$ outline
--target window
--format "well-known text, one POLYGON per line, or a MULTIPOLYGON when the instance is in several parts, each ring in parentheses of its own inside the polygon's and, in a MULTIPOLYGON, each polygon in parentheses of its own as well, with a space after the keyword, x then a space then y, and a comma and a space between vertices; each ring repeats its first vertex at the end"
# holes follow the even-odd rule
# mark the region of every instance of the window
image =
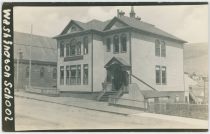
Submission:
POLYGON ((161 79, 160 66, 156 66, 156 84, 161 84, 161 79))
POLYGON ((55 68, 53 68, 53 79, 56 79, 57 75, 57 69, 55 68))
POLYGON ((63 57, 64 55, 64 44, 63 40, 60 44, 60 57, 63 57))
POLYGON ((156 84, 166 84, 167 80, 166 73, 166 67, 164 66, 156 66, 156 84))
POLYGON ((114 45, 114 47, 113 51, 114 49, 114 53, 119 53, 119 38, 116 34, 114 37, 114 41, 113 41, 114 43, 113 47, 114 45))
POLYGON ((43 78, 44 76, 44 67, 41 67, 40 72, 40 77, 43 78))
POLYGON ((76 69, 77 71, 76 65, 72 65, 74 66, 70 66, 70 74, 71 72, 70 83, 71 85, 75 85, 76 83, 76 69))
POLYGON ((74 38, 71 42, 70 47, 70 56, 74 56, 76 53, 76 40, 74 38))
POLYGON ((81 42, 78 42, 77 45, 77 55, 81 55, 81 42))
POLYGON ((60 85, 63 85, 64 83, 64 66, 60 66, 60 85))
POLYGON ((70 83, 70 67, 68 66, 66 66, 66 85, 69 85, 70 83))
POLYGON ((70 54, 70 43, 67 43, 66 46, 66 56, 69 56, 70 54))
POLYGON ((165 41, 161 40, 163 41, 157 40, 155 42, 155 55, 161 57, 159 56, 164 57, 166 57, 166 48, 165 41))
POLYGON ((106 43, 106 51, 109 52, 111 51, 111 39, 109 38, 107 38, 106 43))
POLYGON ((88 84, 88 64, 84 64, 83 67, 83 84, 86 85, 88 84))
POLYGON ((26 70, 26 78, 29 78, 29 67, 27 65, 26 70))
POLYGON ((155 42, 155 56, 160 56, 160 42, 161 41, 157 40, 155 42))
POLYGON ((80 85, 81 83, 81 65, 77 65, 77 84, 80 85))
POLYGON ((121 41, 121 52, 126 52, 127 50, 127 39, 125 34, 122 34, 120 39, 121 41))
POLYGON ((83 42, 84 48, 83 52, 84 54, 88 54, 88 37, 86 37, 88 36, 84 37, 83 42))
POLYGON ((163 65, 161 69, 162 75, 162 84, 166 84, 166 67, 164 66, 163 65))
POLYGON ((166 46, 164 41, 161 41, 161 57, 166 57, 166 46))

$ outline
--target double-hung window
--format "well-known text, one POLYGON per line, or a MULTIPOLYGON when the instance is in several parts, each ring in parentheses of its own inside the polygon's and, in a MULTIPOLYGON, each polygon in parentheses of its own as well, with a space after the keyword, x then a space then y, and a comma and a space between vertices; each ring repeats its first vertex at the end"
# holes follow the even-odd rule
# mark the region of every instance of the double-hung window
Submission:
POLYGON ((161 41, 157 39, 156 41, 155 39, 155 56, 162 57, 166 57, 166 46, 165 41, 161 40, 161 41))
POLYGON ((111 40, 112 39, 108 38, 106 40, 106 51, 109 52, 111 51, 111 40))
POLYGON ((166 84, 167 80, 166 74, 167 76, 166 71, 166 66, 161 66, 157 65, 155 68, 156 76, 156 84, 166 84))
POLYGON ((127 50, 127 39, 125 34, 122 34, 120 38, 121 42, 121 52, 126 52, 127 50))

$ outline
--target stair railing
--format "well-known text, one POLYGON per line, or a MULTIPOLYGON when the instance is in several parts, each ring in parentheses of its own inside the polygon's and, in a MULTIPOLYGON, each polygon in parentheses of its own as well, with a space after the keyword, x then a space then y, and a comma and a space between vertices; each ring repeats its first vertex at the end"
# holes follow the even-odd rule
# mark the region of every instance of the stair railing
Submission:
POLYGON ((155 91, 159 91, 153 87, 141 79, 136 76, 132 74, 130 75, 135 78, 135 79, 139 81, 150 88, 155 91))

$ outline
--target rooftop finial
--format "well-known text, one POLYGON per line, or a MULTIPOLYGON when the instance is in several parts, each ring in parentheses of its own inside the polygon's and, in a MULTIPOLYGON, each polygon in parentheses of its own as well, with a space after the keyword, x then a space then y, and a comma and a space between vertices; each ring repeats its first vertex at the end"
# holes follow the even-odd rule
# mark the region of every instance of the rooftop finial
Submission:
POLYGON ((135 18, 135 15, 134 8, 135 7, 131 6, 130 18, 135 18))

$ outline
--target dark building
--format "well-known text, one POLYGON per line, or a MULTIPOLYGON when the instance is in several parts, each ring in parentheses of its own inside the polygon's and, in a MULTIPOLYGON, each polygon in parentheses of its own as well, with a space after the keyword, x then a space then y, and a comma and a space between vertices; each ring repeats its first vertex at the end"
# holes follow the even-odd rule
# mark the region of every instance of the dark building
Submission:
POLYGON ((15 89, 25 89, 29 90, 29 89, 35 92, 38 92, 43 91, 39 89, 56 89, 57 69, 57 58, 56 41, 52 38, 35 35, 33 35, 26 33, 14 32, 14 69, 15 75, 14 79, 15 83, 15 89), (31 68, 30 65, 30 60, 31 62, 31 68), (31 74, 30 72, 31 69, 31 74))

